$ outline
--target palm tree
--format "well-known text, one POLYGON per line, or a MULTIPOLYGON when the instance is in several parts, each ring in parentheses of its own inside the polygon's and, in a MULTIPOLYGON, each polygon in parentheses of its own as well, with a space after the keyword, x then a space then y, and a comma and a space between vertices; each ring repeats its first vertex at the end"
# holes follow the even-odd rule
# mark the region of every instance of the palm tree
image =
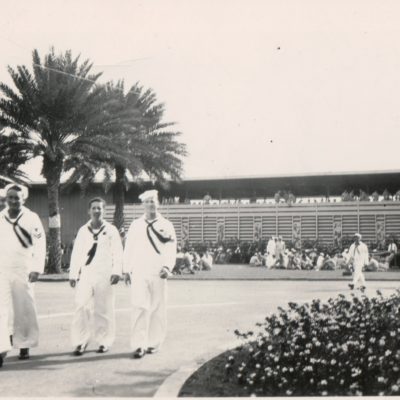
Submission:
POLYGON ((179 132, 169 130, 175 123, 163 122, 165 108, 164 104, 157 102, 156 94, 151 89, 145 90, 137 83, 124 95, 124 85, 121 81, 114 84, 110 82, 107 86, 109 101, 113 108, 113 112, 117 112, 129 119, 130 124, 122 126, 114 125, 115 129, 110 134, 125 145, 130 157, 117 159, 112 156, 101 159, 84 161, 78 156, 69 160, 69 167, 75 169, 68 183, 79 182, 85 187, 92 180, 98 172, 102 170, 108 183, 115 177, 115 182, 113 186, 115 207, 114 218, 114 224, 120 231, 124 224, 124 215, 125 193, 129 184, 129 174, 131 179, 139 180, 144 171, 153 181, 166 182, 168 178, 179 181, 182 171, 182 157, 186 155, 186 146, 178 141, 179 132))
POLYGON ((11 165, 18 168, 30 159, 40 156, 43 160, 42 172, 47 184, 49 216, 49 228, 48 243, 49 247, 48 272, 59 272, 61 267, 61 247, 59 205, 59 192, 62 173, 66 171, 66 163, 71 156, 103 158, 111 155, 117 159, 125 156, 120 143, 111 138, 108 133, 117 122, 121 126, 121 115, 109 115, 110 106, 105 101, 105 88, 95 84, 101 74, 89 74, 92 66, 89 60, 79 62, 79 56, 73 59, 71 50, 57 56, 52 47, 42 62, 37 49, 32 54, 33 75, 25 65, 15 68, 7 67, 16 89, 0 82, 0 124, 6 128, 0 138, 0 167, 11 165))

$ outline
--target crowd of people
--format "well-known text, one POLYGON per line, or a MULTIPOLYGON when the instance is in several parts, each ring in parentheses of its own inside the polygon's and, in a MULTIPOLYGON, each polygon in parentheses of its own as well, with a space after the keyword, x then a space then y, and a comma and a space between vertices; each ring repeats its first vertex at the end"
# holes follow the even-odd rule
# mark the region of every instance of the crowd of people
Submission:
POLYGON ((286 204, 290 205, 295 204, 319 202, 343 202, 366 201, 376 202, 381 201, 400 201, 400 190, 399 190, 393 194, 386 189, 381 193, 375 191, 370 194, 361 189, 359 190, 346 190, 339 196, 328 196, 330 195, 313 197, 297 197, 290 191, 284 190, 280 190, 275 193, 273 197, 264 199, 265 198, 260 198, 255 194, 245 199, 215 199, 208 193, 201 199, 196 199, 182 198, 178 196, 172 197, 163 197, 161 203, 162 205, 185 204, 201 204, 205 205, 226 204, 250 204, 255 203, 286 204))
MULTIPOLYGON (((336 249, 330 253, 318 252, 317 248, 309 248, 298 250, 294 248, 287 249, 282 237, 272 236, 268 242, 264 253, 256 250, 248 263, 252 266, 263 266, 269 269, 318 270, 349 270, 352 264, 351 261, 350 249, 346 247, 343 251, 336 249)), ((384 251, 373 250, 368 256, 368 261, 364 267, 365 271, 387 271, 389 268, 397 253, 397 246, 392 238, 390 239, 388 249, 384 251)))
MULTIPOLYGON (((344 270, 351 271, 352 264, 350 254, 350 250, 353 240, 346 240, 342 248, 318 245, 314 242, 304 242, 302 248, 296 248, 293 242, 285 241, 282 236, 271 236, 268 241, 248 242, 233 241, 219 244, 211 243, 187 243, 183 248, 178 247, 177 259, 173 274, 187 273, 194 274, 198 271, 209 271, 214 264, 248 264, 253 267, 262 267, 270 269, 309 270, 344 270)), ((363 269, 367 271, 386 271, 398 264, 398 249, 394 239, 390 237, 385 248, 379 248, 375 245, 370 244, 370 251, 368 255, 368 261, 363 269)))
POLYGON ((212 253, 207 248, 199 254, 194 248, 182 247, 178 246, 177 250, 177 254, 175 266, 172 272, 175 275, 180 275, 186 272, 194 275, 196 271, 210 271, 212 268, 214 260, 212 253))

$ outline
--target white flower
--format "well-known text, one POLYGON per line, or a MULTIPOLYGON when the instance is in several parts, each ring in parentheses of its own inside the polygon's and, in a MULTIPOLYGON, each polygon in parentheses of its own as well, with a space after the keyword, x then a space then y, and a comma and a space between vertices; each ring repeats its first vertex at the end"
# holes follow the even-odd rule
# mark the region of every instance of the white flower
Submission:
POLYGON ((389 356, 392 352, 390 350, 386 350, 385 355, 385 356, 389 356))
POLYGON ((272 345, 269 345, 268 348, 269 351, 272 351, 273 348, 272 345))
POLYGON ((397 385, 393 385, 391 388, 391 390, 395 392, 399 391, 399 386, 397 385))
POLYGON ((337 363, 335 359, 332 359, 331 361, 331 365, 335 365, 337 363))
POLYGON ((322 396, 327 396, 328 392, 327 394, 327 391, 324 391, 322 392, 321 393, 322 396))
POLYGON ((396 332, 392 331, 390 333, 391 338, 392 337, 396 336, 396 332))
POLYGON ((327 381, 325 380, 323 380, 319 383, 322 385, 327 385, 327 381))
POLYGON ((369 341, 372 343, 375 343, 376 342, 376 338, 375 337, 371 337, 369 341))
POLYGON ((286 393, 286 395, 290 396, 290 394, 291 396, 293 392, 291 390, 287 390, 286 393))
POLYGON ((378 382, 383 383, 385 380, 383 377, 378 377, 378 382))

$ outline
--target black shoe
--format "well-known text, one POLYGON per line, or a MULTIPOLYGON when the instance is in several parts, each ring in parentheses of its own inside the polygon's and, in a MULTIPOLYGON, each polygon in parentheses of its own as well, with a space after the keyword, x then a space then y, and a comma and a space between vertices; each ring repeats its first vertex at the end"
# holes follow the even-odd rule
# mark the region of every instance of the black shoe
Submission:
POLYGON ((22 348, 24 349, 20 349, 19 360, 26 360, 30 358, 29 352, 29 348, 22 348))
POLYGON ((148 347, 146 351, 147 354, 154 354, 158 352, 158 349, 157 349, 153 347, 148 347))
POLYGON ((87 346, 87 344, 84 345, 78 345, 75 350, 74 349, 73 355, 78 356, 84 355, 83 354, 87 346))
POLYGON ((351 290, 355 289, 354 288, 354 284, 350 284, 348 285, 351 290))
POLYGON ((105 353, 109 351, 109 348, 103 345, 99 346, 99 347, 97 351, 97 353, 105 353))
POLYGON ((142 358, 145 356, 146 352, 144 349, 140 348, 138 348, 133 354, 133 358, 137 359, 142 358))

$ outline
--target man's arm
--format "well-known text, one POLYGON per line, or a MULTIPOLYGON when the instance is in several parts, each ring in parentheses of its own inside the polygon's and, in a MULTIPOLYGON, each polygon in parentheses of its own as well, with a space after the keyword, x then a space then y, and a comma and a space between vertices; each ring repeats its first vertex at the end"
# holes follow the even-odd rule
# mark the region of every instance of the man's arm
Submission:
POLYGON ((69 275, 69 281, 75 281, 78 279, 80 270, 84 264, 84 247, 83 249, 84 236, 82 232, 82 227, 78 232, 78 233, 75 239, 74 244, 71 255, 69 275))
POLYGON ((111 239, 112 253, 113 261, 112 274, 115 275, 121 276, 122 275, 123 253, 123 248, 121 238, 117 229, 113 226, 112 225, 111 239))
POLYGON ((30 266, 30 281, 33 282, 37 280, 39 274, 42 274, 44 271, 46 256, 46 238, 43 226, 40 219, 37 214, 32 213, 32 227, 31 232, 33 253, 32 256, 32 262, 30 266))
POLYGON ((177 250, 176 241, 176 235, 175 230, 173 224, 169 221, 167 221, 166 226, 170 239, 165 245, 163 255, 163 262, 162 269, 167 270, 167 273, 163 273, 161 277, 166 277, 171 274, 174 267, 175 266, 177 250))

